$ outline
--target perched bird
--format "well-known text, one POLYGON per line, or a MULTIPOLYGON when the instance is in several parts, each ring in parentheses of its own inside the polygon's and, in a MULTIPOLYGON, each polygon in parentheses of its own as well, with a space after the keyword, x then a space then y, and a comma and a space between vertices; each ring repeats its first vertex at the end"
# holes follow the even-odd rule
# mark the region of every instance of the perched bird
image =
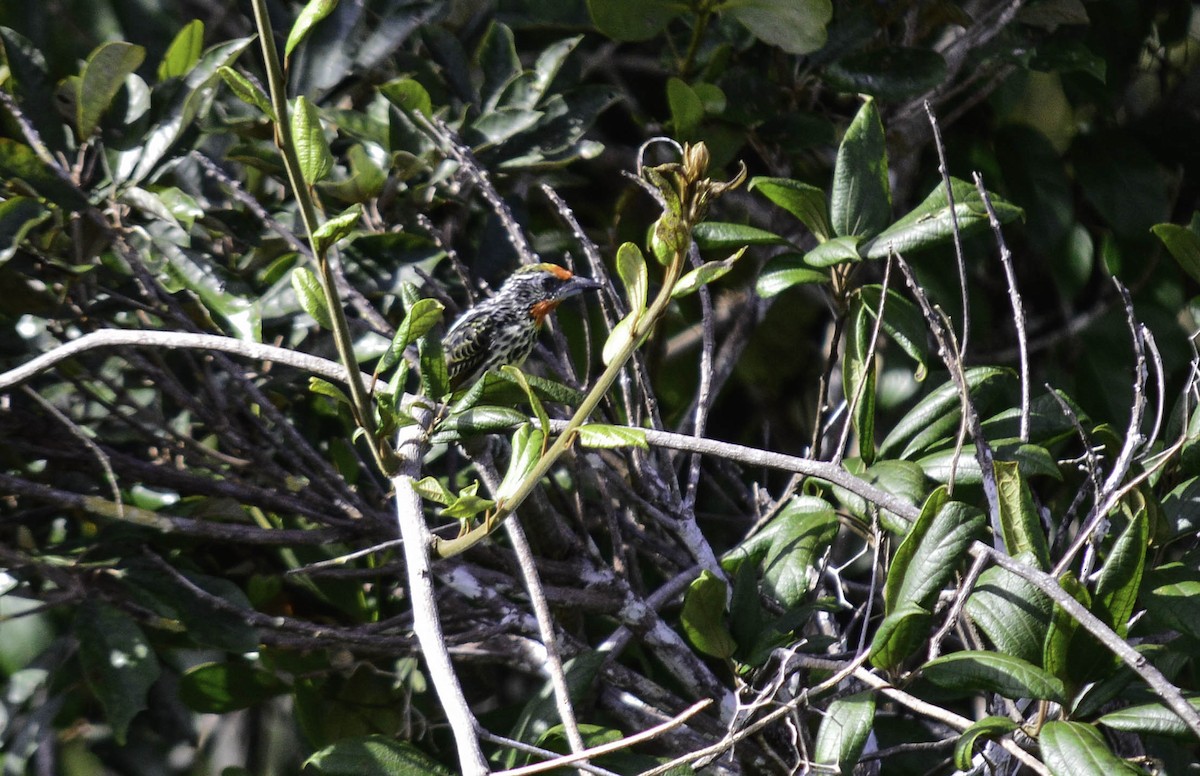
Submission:
POLYGON ((495 296, 474 306, 461 315, 450 328, 442 341, 452 390, 479 379, 486 371, 508 364, 519 366, 531 352, 537 333, 546 317, 564 300, 581 292, 599 288, 601 284, 591 279, 578 276, 555 264, 541 263, 519 267, 506 281, 495 296))

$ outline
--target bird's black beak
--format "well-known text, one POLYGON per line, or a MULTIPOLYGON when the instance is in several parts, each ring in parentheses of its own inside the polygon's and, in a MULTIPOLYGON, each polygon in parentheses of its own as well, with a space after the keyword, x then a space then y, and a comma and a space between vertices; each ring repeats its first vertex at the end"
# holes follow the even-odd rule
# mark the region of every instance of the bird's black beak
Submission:
POLYGON ((575 275, 565 282, 556 293, 555 298, 560 301, 571 297, 585 291, 600 289, 602 284, 595 280, 581 276, 575 275))

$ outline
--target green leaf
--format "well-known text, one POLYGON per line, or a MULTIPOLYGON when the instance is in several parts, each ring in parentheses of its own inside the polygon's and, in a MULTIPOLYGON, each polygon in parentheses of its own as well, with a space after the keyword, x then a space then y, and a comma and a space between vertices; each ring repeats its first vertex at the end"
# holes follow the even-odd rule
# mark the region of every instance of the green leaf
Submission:
POLYGON ((946 77, 946 63, 942 56, 927 48, 911 48, 893 46, 885 48, 857 51, 832 63, 825 71, 825 78, 830 85, 841 91, 854 94, 867 94, 885 101, 899 101, 917 96, 940 85, 946 77))
POLYGON ((861 755, 873 725, 875 714, 875 690, 867 690, 835 700, 830 704, 822 718, 814 746, 813 762, 821 764, 837 765, 844 776, 850 776, 861 755))
POLYGON ((235 95, 244 102, 257 108, 272 121, 276 120, 275 112, 268 97, 258 84, 254 83, 248 78, 229 66, 223 66, 218 69, 218 74, 235 95))
POLYGON ((640 315, 640 311, 633 310, 614 326, 604 344, 602 351, 602 364, 610 365, 632 338, 634 327, 640 315))
POLYGON ((199 60, 203 49, 204 23, 199 19, 194 19, 183 27, 175 37, 161 60, 157 70, 157 77, 161 81, 186 75, 199 60))
MULTIPOLYGON (((510 738, 531 743, 539 739, 560 717, 556 703, 553 685, 548 679, 523 707, 509 734, 510 738)), ((611 655, 590 650, 582 652, 564 663, 563 667, 566 678, 569 697, 575 702, 581 701, 595 688, 601 668, 611 655)), ((510 748, 500 759, 504 767, 511 768, 518 764, 519 752, 510 748)))
POLYGON ((654 37, 664 30, 671 19, 680 14, 683 9, 676 0, 588 0, 587 7, 592 20, 602 34, 619 41, 643 41, 654 37))
POLYGON ((446 506, 454 502, 455 496, 437 477, 427 476, 413 484, 413 488, 421 498, 446 506))
POLYGON ((496 507, 496 502, 490 499, 484 498, 477 495, 480 482, 476 480, 461 490, 455 498, 442 511, 443 515, 450 518, 462 520, 469 519, 480 513, 496 507))
POLYGON ((763 298, 770 298, 796 285, 804 284, 827 283, 830 279, 828 273, 813 269, 807 265, 802 255, 797 253, 785 253, 774 257, 766 264, 756 283, 756 293, 763 298))
POLYGON ((1170 223, 1163 223, 1151 227, 1151 231, 1162 241, 1172 256, 1184 271, 1195 281, 1200 282, 1200 235, 1188 228, 1170 223))
POLYGON ((832 17, 832 5, 830 0, 740 0, 725 6, 725 11, 744 25, 760 40, 771 45, 777 46, 790 54, 807 54, 817 51, 825 45, 827 37, 826 26, 832 17))
POLYGON ((1172 561, 1154 569, 1147 575, 1143 585, 1142 600, 1153 617, 1168 627, 1196 639, 1200 638, 1200 573, 1194 565, 1172 561))
POLYGON ((9 138, 0 137, 0 178, 7 180, 20 179, 36 190, 38 194, 45 197, 61 207, 74 210, 87 206, 87 201, 81 192, 56 176, 29 146, 9 138))
MULTIPOLYGON (((951 242, 953 234, 953 220, 943 184, 938 184, 921 204, 876 236, 865 248, 867 257, 873 259, 886 258, 892 248, 899 253, 908 253, 951 242)), ((989 222, 982 198, 974 185, 956 178, 951 178, 951 188, 955 202, 954 210, 961 234, 966 235, 988 228, 989 222)), ((1006 223, 1024 216, 1024 211, 989 192, 989 196, 1000 223, 1006 223)))
POLYGON ((360 737, 343 739, 317 752, 307 759, 303 766, 303 773, 318 776, 451 776, 451 772, 411 744, 377 734, 360 737))
POLYGON ((869 653, 870 662, 876 667, 885 670, 892 670, 898 667, 908 656, 914 653, 927 638, 932 620, 932 614, 925 608, 914 602, 904 602, 881 621, 873 637, 869 653))
POLYGON ((332 320, 328 311, 325 298, 320 281, 312 271, 305 267, 297 267, 291 273, 291 284, 303 309, 323 328, 332 330, 332 320))
MULTIPOLYGON (((509 26, 493 20, 488 26, 479 47, 476 58, 483 75, 483 81, 479 90, 482 101, 482 112, 484 116, 496 112, 507 92, 508 87, 522 75, 523 67, 516 48, 514 34, 509 26)), ((523 112, 529 107, 518 104, 508 104, 507 108, 523 112)))
POLYGON ((313 393, 330 398, 339 403, 348 406, 352 405, 346 393, 332 383, 317 377, 309 377, 309 390, 313 393))
MULTIPOLYGON (((916 305, 893 289, 889 289, 886 304, 884 308, 883 330, 888 336, 896 344, 918 364, 915 379, 921 381, 926 377, 928 358, 926 342, 927 331, 924 319, 916 305)), ((881 303, 882 287, 878 285, 867 285, 858 290, 864 305, 873 318, 878 319, 881 303)))
POLYGON ((1005 547, 1009 555, 1015 556, 1028 551, 1036 561, 1036 567, 1044 571, 1050 568, 1049 548, 1030 490, 1015 461, 995 460, 993 465, 998 493, 1001 528, 1005 547))
POLYGON ((643 254, 637 246, 630 242, 625 242, 619 247, 616 257, 616 268, 620 279, 625 289, 630 312, 639 315, 646 307, 648 293, 648 270, 643 254))
MULTIPOLYGON (((896 424, 880 446, 880 456, 910 459, 940 439, 950 436, 957 427, 961 417, 961 401, 958 390, 953 381, 948 381, 932 391, 920 401, 896 424), (895 450, 903 443, 905 448, 896 457, 895 450)), ((975 398, 982 389, 992 384, 1000 378, 1012 374, 1009 370, 993 367, 972 367, 967 369, 965 375, 970 394, 975 398)))
POLYGON ((891 205, 885 137, 879 114, 873 99, 867 98, 849 127, 840 145, 836 161, 831 199, 831 222, 837 236, 873 237, 883 229, 891 218, 891 205))
POLYGON ((332 12, 337 6, 339 0, 309 0, 298 16, 289 33, 285 48, 285 60, 289 59, 293 51, 311 32, 313 27, 332 12))
POLYGON ((379 92, 388 100, 402 110, 412 113, 419 113, 427 117, 432 116, 433 110, 431 96, 422 84, 411 78, 401 78, 389 82, 379 87, 379 92))
POLYGON ((330 248, 350 234, 362 216, 362 207, 358 203, 344 210, 341 214, 322 223, 313 233, 314 253, 319 256, 324 256, 330 248))
POLYGON ((858 441, 861 459, 869 466, 875 460, 875 439, 876 365, 873 357, 868 359, 869 346, 873 328, 872 318, 865 310, 860 297, 856 297, 851 303, 850 322, 843 360, 843 372, 845 384, 845 394, 850 405, 850 419, 858 441))
POLYGON ((76 127, 80 139, 85 140, 90 137, 98 125, 101 117, 107 109, 128 76, 140 66, 145 56, 145 48, 125 42, 111 42, 100 45, 89 57, 82 72, 76 97, 76 127))
POLYGON ((511 457, 508 469, 495 495, 496 501, 502 503, 511 497, 533 468, 541 455, 545 435, 541 429, 537 429, 529 422, 517 429, 513 436, 511 457))
POLYGON ((579 443, 586 447, 611 449, 627 447, 634 447, 642 449, 648 449, 645 433, 642 429, 595 423, 589 423, 578 428, 579 443))
POLYGON ((28 233, 50 216, 50 211, 34 198, 30 197, 15 196, 0 203, 0 266, 8 261, 17 251, 28 233))
POLYGON ((725 615, 727 585, 723 580, 717 577, 709 569, 704 569, 698 578, 691 583, 685 596, 681 616, 681 624, 689 640, 699 650, 705 654, 721 659, 726 659, 732 656, 737 646, 727 627, 725 615))
POLYGON ((742 224, 706 221, 696 225, 692 232, 698 246, 704 250, 723 250, 738 249, 748 245, 784 245, 787 241, 778 235, 758 228, 742 224))
POLYGON ((824 268, 846 263, 853 263, 861 261, 862 257, 857 249, 862 238, 858 236, 835 237, 821 243, 804 255, 804 260, 809 266, 824 268))
MULTIPOLYGON (((1195 735, 1184 721, 1171 709, 1160 703, 1148 703, 1124 708, 1101 716, 1097 722, 1115 730, 1142 735, 1164 735, 1195 741, 1195 735)), ((1187 701, 1200 712, 1200 697, 1192 697, 1187 701)))
MULTIPOLYGON (((1094 662, 1087 653, 1093 652, 1093 648, 1098 648, 1090 635, 1082 631, 1079 622, 1061 606, 1054 604, 1043 647, 1042 665, 1047 671, 1061 679, 1074 682, 1082 677, 1094 662), (1080 657, 1084 658, 1085 665, 1078 662, 1080 657)), ((1073 572, 1069 571, 1058 578, 1059 585, 1086 608, 1091 609, 1091 597, 1089 592, 1078 580, 1073 572)))
POLYGON ((670 77, 667 83, 667 97, 675 136, 682 138, 692 137, 703 119, 705 111, 703 102, 697 93, 684 81, 676 77, 670 77))
POLYGON ((204 663, 187 669, 180 678, 179 698, 187 707, 196 712, 220 714, 255 706, 288 691, 287 685, 275 675, 242 661, 204 663))
POLYGON ((683 275, 677 282, 671 293, 671 298, 680 298, 695 292, 704 286, 722 277, 730 272, 738 260, 745 254, 746 249, 744 246, 727 259, 717 261, 707 262, 683 275))
POLYGON ((79 644, 79 655, 85 681, 104 707, 106 717, 113 730, 113 735, 118 745, 125 745, 129 724, 139 712, 147 707, 147 694, 159 676, 160 670, 155 654, 138 624, 124 612, 96 599, 88 599, 78 606, 74 622, 74 632, 79 644))
POLYGON ((997 740, 1017 729, 1018 725, 1007 717, 997 716, 987 716, 974 723, 962 733, 955 747, 954 758, 955 766, 961 771, 970 771, 972 767, 973 751, 974 745, 980 738, 997 740))
POLYGON ((839 524, 833 507, 823 500, 812 496, 798 496, 793 498, 763 530, 741 545, 739 549, 753 555, 762 553, 763 590, 783 606, 790 607, 800 604, 806 597, 817 576, 816 565, 836 536, 839 524))
MULTIPOLYGON (((1149 545, 1149 521, 1146 508, 1143 504, 1134 513, 1108 553, 1097 579, 1093 599, 1097 616, 1123 638, 1127 635, 1129 619, 1133 612, 1143 574, 1146 553, 1149 545)), ((1134 492, 1130 498, 1136 498, 1138 494, 1134 492)))
POLYGON ((822 190, 814 186, 792 179, 764 177, 751 178, 748 186, 748 190, 757 190, 777 205, 786 210, 802 222, 813 234, 820 243, 833 237, 833 231, 830 224, 827 197, 822 190))
POLYGON ((499 375, 505 379, 509 380, 521 388, 539 422, 539 426, 544 435, 549 433, 549 416, 542 403, 526 379, 524 373, 517 367, 510 365, 503 365, 499 371, 499 375))
MULTIPOLYGON (((1001 568, 989 568, 981 574, 972 594, 966 602, 964 611, 999 651, 1038 664, 1042 662, 1044 645, 1052 608, 1052 601, 1031 583, 1020 576, 1001 568)), ((1033 565, 1033 555, 1016 556, 1020 561, 1033 565)))
POLYGON ((1054 720, 1046 723, 1039 734, 1039 742, 1043 762, 1054 776, 1078 776, 1082 774, 1093 774, 1111 776, 1143 773, 1127 762, 1113 754, 1106 744, 1102 735, 1093 725, 1081 723, 1054 720))
POLYGON ((959 563, 972 542, 984 529, 986 522, 984 514, 976 507, 960 502, 947 500, 943 489, 938 489, 927 501, 921 515, 897 550, 885 584, 885 602, 887 611, 892 611, 902 602, 917 602, 930 609, 940 590, 953 576, 959 563))
POLYGON ((401 359, 403 352, 411 343, 424 336, 443 319, 444 305, 435 299, 425 298, 417 301, 409 307, 388 349, 381 358, 376 368, 377 373, 385 372, 401 359))
POLYGON ((292 136, 302 175, 306 183, 311 185, 325 178, 332 169, 334 161, 325 135, 317 108, 304 96, 299 96, 296 100, 292 116, 292 136))
POLYGON ((445 357, 439 337, 427 337, 418 338, 418 357, 420 380, 420 390, 423 396, 435 398, 443 398, 450 392, 448 370, 445 357))
POLYGON ((926 679, 941 687, 960 691, 993 692, 1010 699, 1028 698, 1049 700, 1062 703, 1065 697, 1065 688, 1062 681, 1027 661, 1005 654, 983 651, 961 651, 938 658, 925 664, 921 670, 926 679))

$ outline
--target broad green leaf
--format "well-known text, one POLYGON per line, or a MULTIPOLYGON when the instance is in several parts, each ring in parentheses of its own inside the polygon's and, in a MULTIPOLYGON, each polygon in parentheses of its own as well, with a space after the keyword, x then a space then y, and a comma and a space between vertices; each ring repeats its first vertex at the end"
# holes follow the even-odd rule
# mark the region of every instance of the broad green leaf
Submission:
POLYGON ((832 238, 820 244, 804 255, 804 262, 812 267, 825 268, 847 263, 855 263, 862 260, 857 247, 862 238, 858 236, 845 236, 832 238))
POLYGON ((641 311, 633 310, 614 326, 604 344, 602 351, 602 362, 607 366, 613 362, 634 336, 633 330, 641 311))
POLYGON ((122 611, 97 599, 87 599, 77 607, 74 623, 74 633, 79 645, 79 655, 85 681, 101 703, 117 744, 124 746, 129 724, 138 713, 147 707, 147 695, 160 673, 159 664, 150 644, 136 621, 122 611))
MULTIPOLYGON (((1187 739, 1194 742, 1195 735, 1184 721, 1171 709, 1160 703, 1151 703, 1131 706, 1103 715, 1096 721, 1112 729, 1142 735, 1163 735, 1187 739)), ((1187 701, 1200 713, 1200 697, 1192 697, 1187 701)))
POLYGON ((303 309, 323 328, 332 330, 332 322, 320 282, 314 273, 306 267, 296 267, 291 274, 291 284, 303 309))
POLYGON ((31 230, 50 216, 50 211, 35 199, 31 197, 16 196, 0 203, 0 266, 8 261, 18 250, 22 241, 31 230))
POLYGON ((698 246, 705 250, 736 250, 748 245, 784 245, 787 241, 778 235, 755 227, 741 224, 722 222, 705 222, 695 225, 693 235, 698 246))
POLYGON ((954 757, 955 765, 960 771, 970 771, 972 766, 973 752, 974 745, 980 738, 997 740, 1017 729, 1017 724, 1008 718, 1000 716, 987 716, 974 723, 962 733, 955 747, 954 757))
POLYGON ((813 761, 820 764, 837 765, 844 776, 850 776, 861 755, 873 725, 875 714, 875 690, 867 690, 835 700, 830 704, 821 720, 814 746, 813 761))
MULTIPOLYGON (((952 239, 954 221, 943 184, 938 184, 921 204, 876 236, 865 248, 866 257, 873 259, 886 258, 891 250, 905 254, 941 244, 948 244, 952 239)), ((956 178, 951 178, 951 188, 955 202, 954 211, 961 234, 968 235, 987 228, 989 224, 987 213, 982 198, 974 185, 956 178)), ((1024 216, 1023 210, 994 195, 989 193, 998 220, 1003 224, 1024 216)))
POLYGON ((927 48, 911 48, 892 46, 887 48, 857 51, 834 62, 825 71, 825 80, 837 90, 854 94, 868 94, 884 101, 894 102, 917 96, 941 84, 946 76, 946 64, 941 55, 927 48))
POLYGON ((241 661, 203 663, 188 669, 181 676, 179 686, 179 699, 191 710, 201 713, 221 714, 255 706, 288 691, 287 685, 272 673, 241 661))
POLYGON ((5 180, 18 179, 24 182, 36 190, 38 194, 66 209, 77 210, 86 206, 87 200, 80 191, 56 176, 29 146, 9 138, 0 137, 0 178, 5 180))
MULTIPOLYGON (((909 459, 926 450, 933 442, 953 434, 961 417, 961 399, 953 381, 948 381, 932 391, 920 401, 896 424, 880 446, 880 456, 909 459), (903 449, 897 457, 895 450, 902 445, 903 449)), ((1000 378, 1012 374, 1009 370, 993 367, 971 367, 966 370, 966 382, 973 398, 982 389, 994 383, 1000 378)))
POLYGON ((749 182, 748 190, 757 190, 777 205, 786 210, 802 222, 813 234, 820 243, 833 237, 833 232, 829 219, 827 198, 824 191, 814 186, 792 179, 764 177, 755 177, 749 182))
MULTIPOLYGON (((1082 630, 1078 621, 1060 606, 1054 604, 1043 647, 1042 665, 1050 673, 1066 681, 1078 681, 1094 663, 1087 653, 1093 653, 1098 647, 1092 637, 1082 630), (1078 662, 1082 656, 1087 666, 1078 662)), ((1058 579, 1059 585, 1086 608, 1091 609, 1091 597, 1089 592, 1078 580, 1073 572, 1068 571, 1058 579)))
MULTIPOLYGON (((928 354, 926 343, 927 331, 923 317, 915 304, 893 289, 889 289, 886 303, 884 307, 883 332, 917 363, 915 380, 923 381, 926 375, 928 354)), ((868 285, 859 289, 859 294, 867 310, 873 318, 878 319, 882 287, 878 285, 868 285)))
POLYGON ((695 292, 704 286, 722 277, 732 270, 736 262, 744 255, 747 248, 743 247, 725 260, 707 262, 683 275, 677 282, 671 293, 672 298, 680 298, 695 292))
POLYGON ((276 120, 275 113, 269 98, 259 85, 229 66, 222 66, 217 71, 226 84, 237 97, 247 104, 257 107, 271 122, 276 120))
POLYGON ((539 428, 543 434, 543 440, 549 432, 549 416, 542 403, 526 379, 524 373, 517 367, 510 365, 503 365, 499 371, 500 375, 516 384, 524 393, 539 423, 539 428))
POLYGON ((325 178, 331 171, 334 163, 317 108, 305 96, 298 96, 292 114, 292 137, 304 180, 307 184, 311 185, 325 178))
POLYGON ((480 482, 476 480, 461 490, 448 506, 442 510, 442 516, 460 520, 466 520, 497 506, 495 501, 477 495, 480 482))
POLYGON ((350 234, 362 216, 362 208, 360 204, 355 204, 336 216, 322 223, 313 233, 314 253, 319 256, 325 255, 330 248, 350 234))
MULTIPOLYGON (((478 65, 482 71, 483 79, 479 89, 482 100, 482 112, 485 117, 497 111, 506 95, 509 85, 519 79, 524 71, 511 28, 502 23, 494 21, 487 26, 476 55, 478 65)), ((533 106, 523 106, 519 104, 505 104, 506 108, 524 111, 533 106)))
POLYGON ((446 506, 453 503, 455 496, 437 477, 427 476, 412 484, 413 488, 421 498, 446 506))
POLYGON ((896 552, 885 583, 884 591, 886 611, 894 611, 901 603, 914 602, 930 609, 939 591, 952 577, 960 561, 970 544, 984 528, 987 519, 979 509, 965 503, 947 500, 944 488, 939 488, 927 501, 920 516, 896 552))
POLYGON ((418 358, 420 381, 420 390, 422 395, 433 398, 443 398, 450 392, 448 371, 445 355, 441 345, 440 337, 426 337, 418 338, 418 358))
POLYGON ((667 97, 675 136, 682 138, 689 138, 693 136, 704 117, 705 111, 703 102, 697 93, 684 81, 676 77, 670 77, 667 83, 667 97))
POLYGON ((334 401, 347 406, 351 405, 350 399, 345 392, 333 384, 320 378, 314 377, 309 377, 309 390, 313 393, 333 399, 334 401))
POLYGON ((1042 728, 1039 737, 1042 759, 1053 776, 1080 776, 1085 773, 1108 776, 1122 776, 1126 774, 1139 774, 1143 772, 1112 753, 1099 730, 1092 725, 1083 723, 1054 720, 1046 723, 1042 728))
POLYGON ((540 458, 545 437, 543 430, 534 428, 531 423, 525 423, 513 435, 511 456, 508 468, 502 481, 495 494, 496 501, 502 503, 510 498, 524 480, 540 458))
POLYGON ((76 96, 76 127, 80 140, 87 140, 98 126, 101 117, 107 109, 128 76, 140 66, 145 56, 145 48, 125 42, 109 42, 98 47, 89 57, 81 75, 76 96))
POLYGON ((1030 490, 1015 461, 995 460, 993 465, 998 493, 1001 527, 1005 547, 1009 555, 1014 556, 1027 552, 1032 553, 1038 568, 1044 571, 1050 567, 1049 547, 1030 490))
POLYGON ((642 429, 595 423, 590 423, 582 426, 578 429, 579 441, 584 447, 599 448, 613 448, 634 447, 644 449, 648 449, 645 433, 642 429))
POLYGON ((175 77, 186 75, 199 60, 203 49, 204 23, 199 19, 194 19, 183 27, 175 37, 161 60, 157 70, 158 79, 162 81, 175 77))
MULTIPOLYGON (((848 458, 843 462, 848 471, 860 479, 874 485, 912 505, 919 505, 926 499, 929 489, 929 482, 920 466, 913 462, 882 458, 867 468, 860 459, 848 458)), ((902 536, 909 531, 909 521, 898 516, 887 510, 879 510, 865 499, 834 484, 832 489, 841 505, 865 524, 870 524, 877 516, 885 529, 902 536)))
POLYGON ((929 635, 932 617, 929 611, 915 602, 904 602, 882 620, 873 637, 869 653, 870 662, 876 667, 885 670, 895 669, 910 655, 916 651, 929 635))
MULTIPOLYGON (((1149 544, 1149 520, 1146 507, 1143 503, 1135 511, 1105 559, 1097 580, 1093 598, 1097 616, 1114 630, 1123 639, 1127 633, 1129 619, 1133 612, 1141 583, 1146 555, 1149 544)), ((1139 497, 1135 491, 1130 495, 1131 500, 1139 497)))
POLYGON ((681 13, 684 9, 676 0, 588 0, 587 6, 593 22, 601 33, 616 40, 629 42, 647 40, 657 35, 665 29, 670 20, 681 13))
POLYGON ((427 117, 432 116, 432 99, 425 87, 415 80, 410 78, 401 78, 389 82, 379 87, 379 92, 393 104, 405 111, 419 113, 427 117))
POLYGON ((1168 627, 1188 635, 1194 639, 1200 638, 1200 572, 1194 565, 1173 561, 1152 570, 1143 581, 1142 599, 1152 616, 1168 627))
MULTIPOLYGON (((1047 596, 1022 577, 1000 568, 989 568, 981 574, 972 594, 966 602, 964 611, 1000 652, 1018 657, 1035 664, 1040 664, 1043 658, 1043 647, 1051 614, 1052 603, 1047 596)), ((1033 555, 1021 555, 1018 559, 1033 566, 1033 555)))
POLYGON ((285 46, 285 60, 289 59, 293 51, 311 32, 314 26, 329 15, 337 6, 339 0, 309 0, 296 19, 291 28, 285 46))
POLYGON ((835 166, 830 206, 832 227, 837 236, 873 237, 885 227, 891 216, 891 204, 885 136, 879 114, 873 99, 867 98, 849 127, 840 145, 835 166))
POLYGON ((798 496, 793 498, 763 530, 741 545, 739 549, 753 555, 762 554, 763 590, 783 606, 792 607, 804 601, 817 577, 816 565, 837 534, 839 524, 833 507, 823 500, 812 496, 798 496))
POLYGON ((961 651, 938 658, 925 664, 921 670, 926 679, 941 687, 961 691, 993 692, 1010 699, 1031 698, 1063 702, 1066 693, 1062 681, 1027 661, 1005 654, 983 651, 961 651))
POLYGON ((816 51, 825 45, 827 38, 826 26, 832 17, 832 5, 830 0, 740 0, 723 6, 727 13, 747 27, 757 38, 766 43, 777 46, 790 54, 808 54, 816 51))
POLYGON ((619 247, 616 257, 616 267, 618 275, 625 289, 630 312, 640 315, 646 306, 648 294, 648 270, 643 254, 637 246, 630 242, 625 242, 619 247))
POLYGON ((770 298, 796 285, 822 283, 827 283, 830 279, 828 273, 813 269, 806 264, 803 255, 796 253, 785 253, 774 257, 766 264, 756 283, 756 291, 762 298, 770 298))
POLYGON ((389 369, 400 360, 405 349, 412 343, 425 335, 442 320, 444 305, 435 299, 423 298, 411 305, 405 315, 388 349, 381 358, 376 368, 377 373, 381 373, 389 369))
POLYGON ((868 360, 870 340, 873 330, 873 320, 865 310, 859 297, 851 301, 850 324, 845 343, 845 350, 843 359, 844 391, 850 406, 850 417, 859 445, 859 455, 866 464, 870 465, 875 459, 875 439, 876 365, 873 357, 868 360))
POLYGON ((452 772, 411 744, 378 734, 361 737, 342 739, 310 756, 304 763, 303 774, 318 776, 450 776, 452 772))
POLYGON ((704 654, 721 659, 726 659, 732 656, 737 646, 727 626, 725 615, 727 587, 725 583, 706 568, 690 585, 686 593, 680 618, 682 626, 690 642, 704 654))
MULTIPOLYGON (((929 478, 937 482, 948 483, 952 472, 958 484, 976 485, 982 482, 982 473, 974 444, 964 445, 960 455, 955 452, 952 440, 946 440, 947 447, 939 452, 924 456, 917 461, 922 467, 929 478)), ((1025 477, 1039 475, 1062 479, 1057 463, 1046 449, 1038 445, 1002 444, 997 441, 993 448, 997 458, 1013 458, 1018 464, 1020 470, 1025 477)))
POLYGON ((1184 271, 1195 281, 1200 282, 1200 235, 1184 226, 1168 223, 1154 225, 1151 230, 1164 244, 1172 256, 1184 271))

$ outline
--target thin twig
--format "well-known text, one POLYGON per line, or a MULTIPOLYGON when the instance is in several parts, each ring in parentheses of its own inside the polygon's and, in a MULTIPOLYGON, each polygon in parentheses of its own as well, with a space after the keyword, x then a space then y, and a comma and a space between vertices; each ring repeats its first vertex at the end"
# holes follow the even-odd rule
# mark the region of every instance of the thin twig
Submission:
POLYGON ((939 171, 942 177, 951 219, 953 241, 959 278, 960 297, 962 308, 962 329, 959 341, 960 353, 967 354, 970 330, 970 308, 969 304, 965 261, 955 200, 939 125, 929 101, 925 100, 923 105, 932 129, 935 147, 939 158, 939 171))

